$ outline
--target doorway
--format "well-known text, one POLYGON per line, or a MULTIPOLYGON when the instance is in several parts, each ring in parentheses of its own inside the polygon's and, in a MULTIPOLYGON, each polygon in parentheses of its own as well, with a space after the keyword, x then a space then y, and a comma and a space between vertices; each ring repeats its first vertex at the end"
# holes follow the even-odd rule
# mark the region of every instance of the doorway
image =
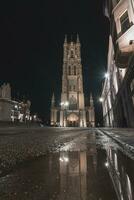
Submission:
POLYGON ((72 127, 78 127, 79 125, 79 117, 76 115, 78 114, 72 113, 67 117, 67 126, 72 127))

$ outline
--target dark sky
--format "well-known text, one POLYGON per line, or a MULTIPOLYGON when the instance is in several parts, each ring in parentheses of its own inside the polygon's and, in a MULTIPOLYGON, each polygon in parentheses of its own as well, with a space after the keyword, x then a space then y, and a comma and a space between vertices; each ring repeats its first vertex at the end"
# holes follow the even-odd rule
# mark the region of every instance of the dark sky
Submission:
MULTIPOLYGON (((36 1, 20 0, 15 2, 10 0, 11 1, 4 1, 1 12, 0 44, 0 66, 1 70, 0 75, 0 82, 10 82, 12 87, 12 96, 18 98, 22 98, 23 95, 32 101, 32 111, 37 112, 44 118, 49 118, 49 112, 50 100, 53 90, 55 91, 58 101, 60 100, 61 80, 63 44, 65 33, 70 37, 72 33, 74 40, 77 33, 79 34, 82 47, 82 58, 84 81, 84 88, 86 99, 87 99, 91 90, 95 99, 97 102, 101 89, 101 83, 106 65, 109 28, 108 20, 103 15, 103 0, 40 0, 36 1)), ((100 108, 96 105, 96 112, 97 120, 101 120, 98 114, 100 108)))

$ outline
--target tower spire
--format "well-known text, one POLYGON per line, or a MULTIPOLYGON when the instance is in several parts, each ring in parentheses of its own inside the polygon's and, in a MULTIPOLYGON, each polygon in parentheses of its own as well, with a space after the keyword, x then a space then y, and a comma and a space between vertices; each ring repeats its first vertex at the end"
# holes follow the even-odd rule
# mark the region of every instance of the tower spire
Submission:
POLYGON ((93 106, 94 105, 93 101, 93 97, 91 92, 90 95, 90 106, 93 106))
POLYGON ((55 105, 55 96, 53 92, 51 103, 51 107, 54 107, 55 105))
POLYGON ((71 42, 73 42, 73 37, 71 33, 71 42))
POLYGON ((78 33, 77 34, 77 43, 80 43, 80 41, 78 33))
POLYGON ((65 38, 64 43, 67 43, 67 35, 65 35, 65 38))

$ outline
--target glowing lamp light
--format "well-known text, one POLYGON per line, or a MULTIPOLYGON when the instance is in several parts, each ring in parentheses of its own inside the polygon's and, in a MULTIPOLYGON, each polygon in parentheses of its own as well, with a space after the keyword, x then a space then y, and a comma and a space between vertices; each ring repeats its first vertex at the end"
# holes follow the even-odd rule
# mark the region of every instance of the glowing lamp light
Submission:
POLYGON ((69 104, 69 102, 67 100, 65 103, 65 106, 68 106, 69 104))
POLYGON ((36 119, 36 117, 38 116, 34 115, 34 119, 36 119))
POLYGON ((61 102, 60 105, 63 106, 68 106, 69 104, 69 102, 67 101, 65 102, 61 102))
POLYGON ((64 161, 67 162, 69 162, 69 159, 66 157, 64 157, 64 161))
POLYGON ((63 162, 63 159, 61 158, 58 159, 62 162, 63 162))
POLYGON ((105 167, 109 168, 107 167, 109 167, 109 163, 107 162, 105 162, 105 167))
POLYGON ((107 80, 109 77, 109 73, 105 73, 105 75, 104 75, 107 80))
POLYGON ((99 97, 99 101, 102 102, 105 100, 101 97, 100 99, 99 97))
POLYGON ((67 157, 60 157, 59 160, 61 162, 65 162, 65 163, 69 162, 69 158, 67 157))

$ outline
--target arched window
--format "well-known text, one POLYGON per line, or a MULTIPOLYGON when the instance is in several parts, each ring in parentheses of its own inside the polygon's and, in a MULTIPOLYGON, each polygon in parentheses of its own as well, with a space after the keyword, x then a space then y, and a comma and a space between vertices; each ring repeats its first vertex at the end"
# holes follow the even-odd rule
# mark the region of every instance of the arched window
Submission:
POLYGON ((71 49, 71 58, 75 57, 73 55, 73 51, 71 49))
POLYGON ((75 97, 73 95, 69 100, 69 109, 72 110, 77 110, 77 101, 75 97))

